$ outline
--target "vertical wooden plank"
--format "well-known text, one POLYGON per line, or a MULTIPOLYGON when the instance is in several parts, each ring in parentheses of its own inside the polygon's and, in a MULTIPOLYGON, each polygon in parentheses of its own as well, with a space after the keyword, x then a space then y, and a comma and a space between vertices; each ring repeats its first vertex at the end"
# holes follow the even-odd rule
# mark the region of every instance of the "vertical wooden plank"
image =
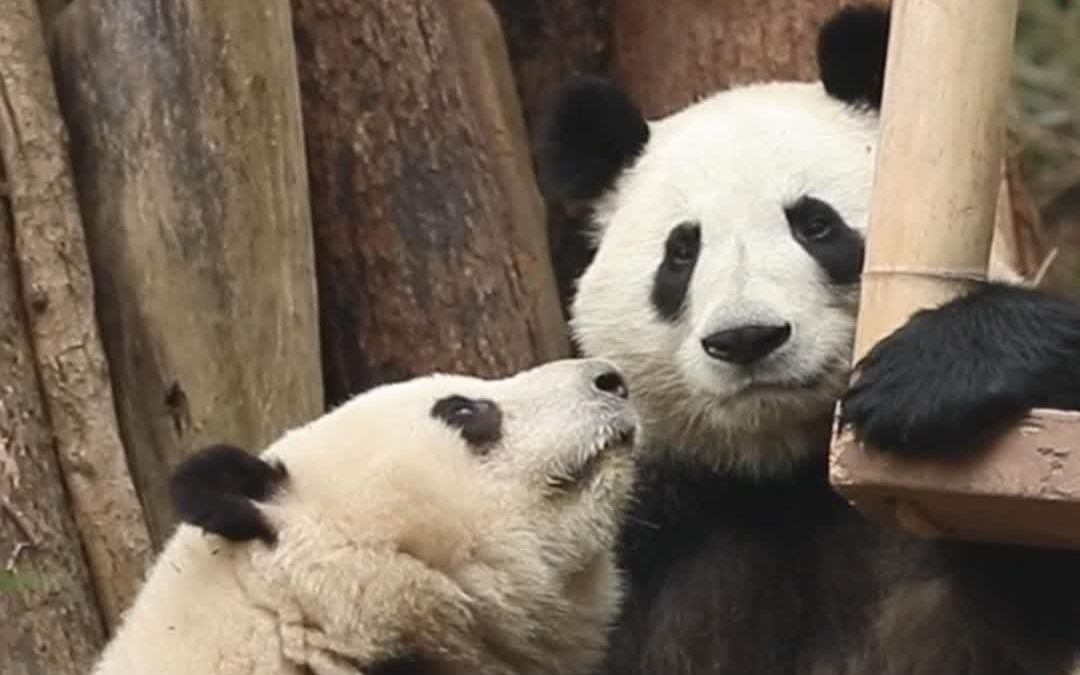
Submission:
POLYGON ((112 370, 121 429, 156 545, 171 533, 174 521, 167 486, 169 471, 183 455, 209 442, 228 441, 254 450, 323 411, 309 203, 291 19, 287 0, 239 2, 76 0, 60 13, 53 27, 55 61, 64 113, 72 132, 74 165, 92 261, 103 336, 112 370))

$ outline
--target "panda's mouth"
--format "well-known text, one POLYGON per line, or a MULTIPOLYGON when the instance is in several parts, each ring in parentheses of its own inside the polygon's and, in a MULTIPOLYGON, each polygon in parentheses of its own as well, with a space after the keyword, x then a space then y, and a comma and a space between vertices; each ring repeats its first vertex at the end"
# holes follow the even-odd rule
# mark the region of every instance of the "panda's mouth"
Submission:
POLYGON ((621 448, 632 448, 637 435, 637 425, 631 421, 620 421, 602 426, 597 438, 593 443, 589 455, 594 456, 601 455, 610 450, 621 448))
POLYGON ((751 379, 739 390, 738 394, 759 394, 782 393, 794 390, 803 390, 815 388, 821 381, 821 375, 814 375, 804 378, 772 379, 751 379))
POLYGON ((622 418, 602 425, 590 445, 547 476, 547 485, 561 491, 569 491, 581 486, 589 484, 596 475, 601 471, 608 459, 628 453, 633 449, 638 436, 638 426, 636 420, 622 418))

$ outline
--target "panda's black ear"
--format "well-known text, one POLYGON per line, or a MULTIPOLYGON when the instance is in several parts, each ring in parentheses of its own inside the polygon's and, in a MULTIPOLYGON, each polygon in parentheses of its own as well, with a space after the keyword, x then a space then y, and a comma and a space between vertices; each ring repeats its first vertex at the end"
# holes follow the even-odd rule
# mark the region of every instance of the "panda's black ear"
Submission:
POLYGON ((183 521, 230 540, 239 542, 259 539, 269 544, 276 542, 276 533, 253 502, 267 500, 288 475, 281 463, 271 464, 235 446, 220 444, 210 446, 186 458, 173 472, 170 487, 173 503, 179 517, 183 521))
POLYGON ((865 5, 845 7, 834 14, 822 27, 819 33, 817 47, 817 58, 821 79, 828 94, 846 103, 868 105, 875 109, 880 109, 884 79, 889 29, 889 11, 886 7, 865 5))
POLYGON ((650 133, 648 125, 639 109, 626 92, 613 82, 603 77, 583 75, 571 79, 560 88, 542 123, 539 152, 540 175, 546 189, 559 198, 569 200, 590 200, 599 196, 613 184, 619 173, 637 157, 647 143, 650 133))

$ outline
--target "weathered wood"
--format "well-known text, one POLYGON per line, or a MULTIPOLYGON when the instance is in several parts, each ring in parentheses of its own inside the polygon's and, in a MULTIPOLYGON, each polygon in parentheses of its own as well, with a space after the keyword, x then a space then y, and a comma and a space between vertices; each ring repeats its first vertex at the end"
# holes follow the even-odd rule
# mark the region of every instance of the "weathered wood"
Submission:
POLYGON ((547 252, 519 229, 534 227, 529 223, 513 223, 512 192, 498 175, 511 163, 498 159, 500 141, 486 134, 506 121, 477 121, 498 107, 476 101, 477 91, 461 70, 475 59, 454 34, 454 16, 447 0, 411 3, 382 0, 361 5, 343 0, 293 0, 315 225, 324 361, 330 403, 376 384, 434 370, 466 371, 484 375, 504 374, 565 354, 564 326, 546 308, 556 295, 550 276, 535 273, 547 263, 547 252))
POLYGON ((0 199, 0 617, 0 671, 6 675, 85 675, 104 639, 103 624, 68 502, 36 373, 25 313, 19 293, 10 216, 5 199, 0 199))
POLYGON ((835 447, 830 472, 830 482, 868 516, 925 537, 937 537, 1080 549, 1080 412, 1037 410, 1018 426, 976 455, 949 462, 868 453, 848 436, 841 438, 835 447))
POLYGON ((479 133, 487 139, 492 171, 499 182, 508 212, 508 224, 513 236, 512 253, 518 274, 531 282, 537 293, 531 300, 536 323, 544 329, 537 334, 545 343, 540 345, 540 353, 565 357, 569 351, 568 336, 557 295, 549 291, 556 287, 551 261, 545 206, 539 190, 530 152, 531 146, 516 88, 505 38, 497 16, 488 0, 454 0, 447 4, 452 32, 461 51, 460 69, 468 86, 479 133))
MULTIPOLYGON (((493 5, 498 13, 504 31, 517 89, 530 139, 535 149, 538 140, 539 124, 555 90, 571 75, 582 72, 607 73, 610 64, 611 50, 611 0, 494 0, 493 5)), ((567 305, 572 297, 574 282, 589 259, 583 227, 587 213, 571 204, 548 202, 547 207, 548 234, 551 244, 561 304, 567 305)))
POLYGON ((61 12, 53 27, 55 62, 64 112, 73 136, 73 158, 99 301, 99 316, 112 371, 122 432, 155 545, 171 534, 173 515, 167 491, 168 472, 183 455, 209 442, 228 441, 254 450, 322 411, 310 217, 290 14, 286 0, 239 2, 77 0, 61 12))
POLYGON ((493 0, 491 4, 497 12, 506 37, 507 48, 515 76, 515 85, 520 98, 526 123, 535 141, 539 123, 554 91, 572 74, 583 72, 603 73, 608 70, 611 53, 611 0, 584 2, 577 0, 493 0))
MULTIPOLYGON (((30 330, 34 361, 64 479, 90 569, 98 603, 107 626, 114 625, 134 595, 148 561, 149 541, 118 433, 108 368, 95 321, 95 305, 81 221, 68 159, 67 140, 57 104, 37 7, 33 0, 0 0, 0 156, 10 193, 10 215, 20 288, 30 330)), ((79 592, 61 601, 78 606, 79 592)), ((51 583, 62 587, 62 580, 47 580, 51 583)))
POLYGON ((635 98, 648 118, 662 116, 680 108, 700 97, 731 86, 760 80, 791 79, 811 81, 817 79, 815 51, 817 31, 822 22, 840 6, 849 3, 845 0, 727 0, 723 2, 703 2, 699 0, 670 0, 663 2, 648 0, 613 0, 613 73, 635 98))

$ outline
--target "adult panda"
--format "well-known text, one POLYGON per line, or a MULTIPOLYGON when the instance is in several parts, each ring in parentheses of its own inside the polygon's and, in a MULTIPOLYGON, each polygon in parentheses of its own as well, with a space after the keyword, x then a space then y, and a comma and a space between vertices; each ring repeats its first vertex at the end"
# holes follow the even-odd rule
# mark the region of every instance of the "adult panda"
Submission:
POLYGON ((504 380, 489 381, 457 376, 433 376, 375 388, 279 440, 258 457, 230 446, 212 446, 186 460, 173 475, 173 493, 183 523, 158 559, 136 601, 93 673, 99 675, 571 675, 588 673, 601 660, 621 589, 612 549, 633 476, 632 443, 638 426, 620 373, 600 359, 551 363, 504 380))
POLYGON ((582 76, 565 85, 548 114, 540 153, 548 193, 592 205, 594 256, 577 282, 571 326, 582 352, 611 359, 624 370, 643 423, 644 467, 619 553, 630 588, 614 637, 606 672, 622 675, 1056 675, 1066 672, 1080 646, 1080 556, 1067 552, 921 540, 867 522, 828 487, 826 465, 833 407, 842 398, 843 421, 872 444, 895 453, 972 451, 1034 406, 1080 408, 1080 309, 1025 288, 992 283, 940 308, 919 314, 865 357, 856 386, 847 389, 888 33, 887 9, 853 6, 835 13, 818 34, 819 83, 765 82, 718 93, 660 120, 646 121, 628 95, 608 80, 582 76))

